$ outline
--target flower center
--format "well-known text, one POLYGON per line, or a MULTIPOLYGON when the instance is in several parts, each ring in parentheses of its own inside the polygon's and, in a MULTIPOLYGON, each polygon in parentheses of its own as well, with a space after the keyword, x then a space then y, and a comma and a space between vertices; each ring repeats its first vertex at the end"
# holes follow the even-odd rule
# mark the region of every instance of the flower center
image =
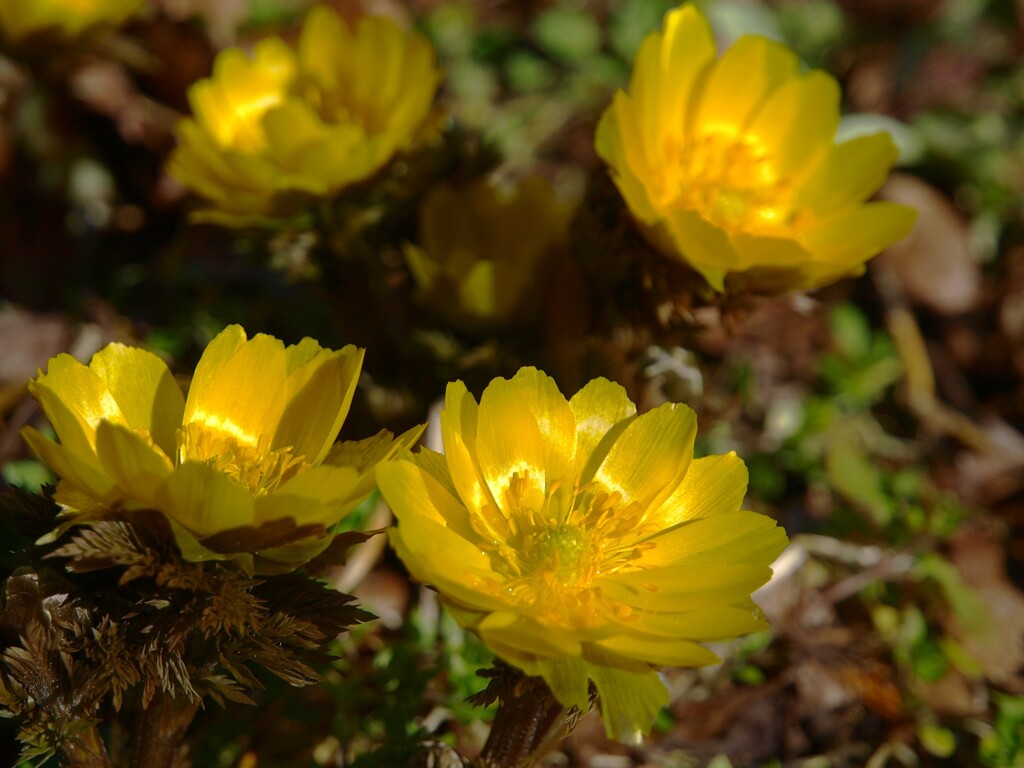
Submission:
POLYGON ((678 207, 699 213, 703 218, 730 233, 776 236, 788 234, 791 218, 789 184, 779 179, 769 153, 757 143, 744 137, 717 133, 706 133, 695 138, 685 147, 670 146, 666 152, 665 163, 654 187, 661 204, 667 207, 678 207))
POLYGON ((532 535, 524 553, 526 562, 533 572, 548 572, 564 585, 578 583, 583 570, 584 562, 589 543, 586 533, 577 526, 569 524, 554 524, 532 535))
POLYGON ((649 532, 643 522, 643 510, 636 504, 625 503, 618 492, 610 493, 597 483, 579 486, 578 478, 571 487, 559 481, 550 485, 542 510, 534 510, 525 503, 528 474, 515 472, 509 479, 502 510, 486 506, 477 531, 492 541, 495 568, 506 576, 508 590, 520 604, 547 623, 579 628, 599 622, 602 618, 598 606, 602 601, 594 582, 601 575, 633 567, 631 563, 646 545, 638 541, 649 532))
POLYGON ((304 470, 308 466, 303 456, 293 456, 291 447, 274 450, 269 450, 270 436, 261 434, 255 445, 248 445, 232 434, 200 422, 191 422, 178 431, 178 462, 195 461, 206 463, 245 486, 253 496, 261 496, 273 492, 279 485, 304 470))

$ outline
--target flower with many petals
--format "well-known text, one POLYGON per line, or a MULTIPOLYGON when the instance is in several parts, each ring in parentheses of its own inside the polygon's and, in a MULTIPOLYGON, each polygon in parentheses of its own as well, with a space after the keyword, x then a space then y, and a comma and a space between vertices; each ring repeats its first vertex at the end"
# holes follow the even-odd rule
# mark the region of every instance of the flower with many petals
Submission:
POLYGON ((326 548, 330 529, 374 489, 374 468, 400 445, 409 446, 419 436, 416 429, 394 442, 386 432, 362 442, 333 444, 351 404, 364 352, 351 345, 335 352, 307 338, 292 347, 262 333, 248 340, 242 327, 230 326, 214 338, 203 353, 185 398, 165 363, 149 351, 116 343, 106 346, 86 366, 66 354, 58 355, 29 386, 61 440, 54 443, 29 426, 22 432, 33 449, 61 478, 55 497, 72 520, 85 521, 111 510, 156 509, 168 516, 184 555, 203 559, 226 551, 257 569, 293 568, 326 548), (265 525, 257 552, 230 545, 265 525))
POLYGON ((478 181, 462 188, 442 185, 434 189, 422 205, 420 212, 420 234, 422 247, 410 244, 405 245, 406 257, 424 303, 438 311, 457 327, 476 328, 509 324, 519 314, 525 314, 531 295, 530 289, 545 258, 566 241, 571 207, 557 201, 550 185, 541 178, 526 178, 515 189, 505 190, 485 181, 478 181))
POLYGON ((301 212, 314 198, 332 195, 347 186, 371 177, 399 152, 412 146, 427 122, 440 78, 433 49, 423 36, 405 31, 385 17, 362 17, 352 29, 335 11, 319 5, 310 12, 295 50, 275 36, 258 42, 250 56, 234 47, 218 54, 212 76, 195 84, 188 93, 194 116, 178 123, 179 145, 169 161, 169 172, 211 204, 200 217, 232 225, 253 223, 301 212))
POLYGON ((750 595, 771 576, 770 565, 786 544, 786 534, 768 517, 740 509, 747 478, 744 463, 733 454, 693 459, 696 418, 687 406, 666 404, 640 416, 622 388, 604 379, 593 380, 567 402, 552 379, 532 368, 523 368, 514 378, 491 381, 478 404, 460 381, 448 386, 441 424, 445 453, 404 453, 378 471, 378 482, 400 523, 391 535, 395 548, 415 578, 436 587, 446 605, 463 625, 475 631, 501 658, 531 675, 542 676, 560 703, 587 709, 590 682, 598 690, 607 731, 613 737, 633 741, 646 732, 669 697, 654 667, 706 665, 718 658, 699 642, 725 639, 766 626, 750 595))
POLYGON ((719 59, 709 23, 696 7, 689 3, 667 14, 663 31, 650 34, 643 43, 636 58, 628 93, 619 91, 602 117, 596 135, 596 149, 607 164, 631 212, 652 244, 669 256, 689 263, 717 290, 723 290, 726 274, 747 273, 745 280, 787 287, 815 287, 863 270, 864 262, 908 233, 917 217, 913 209, 886 202, 863 203, 884 181, 898 153, 887 133, 862 136, 836 145, 840 92, 835 79, 819 70, 802 73, 796 55, 781 44, 756 36, 743 36, 719 59))
POLYGON ((73 37, 90 28, 100 25, 118 25, 140 9, 145 0, 0 0, 0 32, 10 41, 18 41, 38 33, 55 32, 65 37, 73 37))

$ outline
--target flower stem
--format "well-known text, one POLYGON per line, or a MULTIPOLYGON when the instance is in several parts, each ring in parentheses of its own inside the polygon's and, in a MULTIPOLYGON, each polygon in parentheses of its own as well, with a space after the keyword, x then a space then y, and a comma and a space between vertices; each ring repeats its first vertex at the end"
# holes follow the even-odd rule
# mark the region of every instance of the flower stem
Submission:
POLYGON ((187 699, 173 696, 164 692, 158 692, 150 702, 148 707, 140 713, 133 743, 133 752, 130 764, 131 768, 171 768, 179 751, 184 735, 198 708, 198 704, 187 699))
POLYGON ((520 674, 504 677, 496 691, 500 701, 487 741, 477 762, 482 768, 528 768, 554 747, 556 743, 574 728, 579 710, 567 708, 558 702, 543 679, 520 674))

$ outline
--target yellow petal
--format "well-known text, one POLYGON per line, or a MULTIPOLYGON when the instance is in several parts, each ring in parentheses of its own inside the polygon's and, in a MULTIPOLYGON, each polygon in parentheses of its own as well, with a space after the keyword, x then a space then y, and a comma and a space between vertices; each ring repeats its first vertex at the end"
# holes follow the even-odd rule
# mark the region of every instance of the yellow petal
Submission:
MULTIPOLYGON (((639 111, 650 121, 647 125, 647 146, 655 158, 663 155, 675 141, 677 147, 682 138, 681 133, 689 128, 695 88, 715 61, 716 47, 711 27, 704 15, 691 3, 667 13, 664 22, 664 30, 654 83, 648 92, 656 101, 650 106, 638 104, 639 111)), ((638 72, 634 71, 634 80, 638 78, 638 72)), ((639 76, 651 77, 649 72, 639 76)))
POLYGON ((833 218, 805 236, 804 240, 808 248, 815 253, 816 259, 828 265, 845 266, 850 270, 888 246, 902 239, 910 232, 918 218, 917 211, 906 206, 885 202, 878 202, 865 205, 833 218))
POLYGON ((242 326, 235 324, 226 327, 211 340, 204 351, 193 375, 188 393, 183 423, 191 423, 193 411, 196 407, 196 400, 202 397, 206 390, 214 389, 221 371, 248 339, 242 326))
POLYGON ((677 250, 707 281, 711 287, 718 291, 724 290, 724 277, 727 272, 737 268, 739 261, 728 236, 723 230, 702 218, 697 212, 681 209, 673 209, 668 211, 665 221, 672 240, 677 250))
POLYGON ((285 171, 302 175, 306 154, 329 135, 330 130, 309 103, 297 98, 288 98, 268 110, 261 119, 261 125, 266 137, 269 152, 277 164, 285 171))
POLYGON ((412 461, 399 459, 378 467, 377 478, 381 492, 400 522, 412 516, 423 516, 449 529, 462 538, 478 545, 482 543, 473 528, 464 505, 441 483, 420 465, 424 455, 414 456, 412 461))
POLYGON ((745 511, 734 511, 684 522, 669 530, 647 538, 645 542, 653 547, 644 550, 635 563, 646 568, 676 566, 698 562, 720 563, 729 562, 767 565, 774 561, 788 543, 785 531, 769 516, 745 511))
POLYGON ((386 137, 367 135, 362 127, 357 124, 343 124, 334 126, 319 140, 308 145, 297 160, 296 177, 289 180, 288 184, 308 184, 308 188, 313 189, 318 186, 326 190, 333 190, 368 178, 378 171, 392 156, 395 149, 386 137))
MULTIPOLYGON (((372 492, 376 486, 376 470, 378 466, 388 461, 401 452, 410 449, 421 437, 426 425, 424 424, 412 428, 396 438, 387 430, 383 430, 373 437, 358 441, 346 441, 335 445, 325 458, 325 463, 337 466, 350 466, 361 474, 354 493, 355 497, 362 498, 372 492)), ((447 482, 450 486, 450 477, 447 482)))
POLYGON ((606 735, 611 739, 630 744, 640 744, 643 738, 650 732, 661 709, 669 704, 669 693, 665 684, 654 671, 637 671, 596 663, 589 663, 586 668, 598 691, 606 735))
POLYGON ((175 177, 212 201, 240 210, 264 210, 269 204, 268 198, 274 189, 273 169, 261 158, 224 150, 214 145, 213 140, 195 121, 186 119, 179 122, 177 131, 181 140, 168 162, 168 171, 175 177))
POLYGON ((338 467, 327 465, 320 465, 311 467, 291 478, 277 488, 273 495, 279 494, 316 499, 328 506, 338 507, 353 500, 353 493, 357 486, 360 475, 356 470, 350 467, 338 467))
MULTIPOLYGON (((331 350, 324 349, 316 340, 310 337, 304 337, 296 344, 287 346, 285 350, 286 368, 286 373, 290 376, 296 373, 299 369, 323 356, 331 354, 331 350)), ((342 352, 349 353, 347 346, 342 352)))
POLYGON ((563 706, 578 708, 585 713, 590 708, 589 691, 589 681, 590 675, 589 664, 577 654, 538 659, 527 665, 525 670, 530 676, 542 676, 555 697, 563 706))
POLYGON ((646 223, 653 223, 660 215, 655 209, 648 186, 643 182, 650 179, 652 172, 637 122, 636 109, 632 100, 623 91, 617 91, 612 103, 601 117, 595 138, 595 147, 599 156, 610 166, 614 181, 635 217, 646 223))
POLYGON ((796 240, 783 237, 771 237, 736 234, 731 239, 731 245, 737 256, 734 271, 743 271, 760 267, 779 269, 800 269, 813 261, 814 257, 808 248, 796 240))
POLYGON ((335 90, 340 86, 339 75, 343 65, 342 55, 352 47, 352 35, 347 26, 334 10, 324 5, 317 5, 311 9, 303 26, 297 49, 299 62, 303 72, 317 82, 324 91, 330 92, 335 90))
POLYGON ((783 82, 768 98, 747 129, 747 134, 770 157, 770 164, 779 179, 786 179, 807 166, 822 161, 830 151, 839 120, 840 90, 835 79, 823 71, 815 70, 805 75, 783 82))
POLYGON ((279 490, 275 493, 253 499, 254 511, 252 525, 259 526, 277 520, 292 519, 298 526, 309 525, 322 525, 327 529, 336 524, 342 515, 337 504, 330 504, 319 496, 294 494, 279 490))
POLYGON ((807 209, 817 217, 822 217, 862 202, 882 186, 898 156, 898 149, 888 133, 878 133, 858 137, 834 146, 829 155, 799 191, 796 205, 807 209))
POLYGON ((534 368, 521 368, 511 380, 495 379, 484 391, 480 404, 476 446, 478 460, 495 498, 500 500, 513 471, 529 470, 531 484, 535 483, 540 497, 532 509, 539 509, 548 488, 556 481, 570 478, 574 464, 575 438, 575 418, 566 400, 550 377, 534 368))
POLYGON ((585 483, 591 478, 610 447, 636 414, 636 408, 622 386, 603 378, 598 378, 589 382, 573 396, 569 403, 576 422, 575 472, 585 483))
POLYGON ((738 511, 742 503, 748 483, 748 473, 744 463, 733 451, 728 454, 709 456, 694 460, 690 465, 682 482, 657 510, 648 515, 645 521, 656 525, 663 530, 684 521, 738 511))
POLYGON ((704 609, 733 604, 747 597, 771 577, 770 566, 728 562, 712 564, 699 562, 651 570, 605 575, 598 584, 604 597, 644 610, 680 612, 704 609))
POLYGON ((723 606, 682 613, 661 613, 641 612, 635 613, 635 629, 643 633, 671 638, 684 638, 689 640, 706 642, 724 640, 766 628, 768 624, 758 610, 748 607, 723 606))
POLYGON ((508 603, 503 581, 492 571, 489 558, 479 549, 445 527, 423 517, 409 516, 398 526, 389 531, 390 542, 412 575, 422 583, 433 585, 449 600, 463 607, 488 613, 506 608, 508 603), (452 569, 452 563, 458 563, 458 569, 452 569))
POLYGON ((251 152, 260 151, 266 146, 266 140, 260 125, 260 118, 267 110, 281 102, 285 95, 285 90, 295 71, 294 54, 279 38, 268 38, 256 43, 253 60, 239 49, 233 48, 221 52, 215 60, 212 79, 198 84, 205 87, 196 89, 193 103, 197 117, 203 126, 214 135, 222 146, 230 146, 251 152))
MULTIPOLYGON (((497 510, 497 505, 486 484, 474 457, 477 433, 478 405, 460 380, 449 384, 446 391, 445 406, 440 417, 443 443, 453 484, 458 490, 459 495, 471 513, 479 515, 486 506, 497 510)), ((502 538, 496 534, 494 538, 502 538)))
MULTIPOLYGON (((120 489, 116 491, 109 500, 98 499, 93 493, 85 491, 70 481, 61 478, 57 485, 53 498, 56 503, 76 518, 80 516, 88 516, 94 513, 102 513, 106 508, 120 500, 120 489)), ((70 519, 64 523, 38 539, 37 544, 51 543, 57 540, 74 521, 70 519)))
POLYGON ((58 476, 102 503, 112 503, 121 497, 121 493, 115 482, 99 465, 97 459, 91 450, 83 455, 70 449, 65 445, 59 445, 46 438, 32 427, 26 426, 20 431, 23 437, 42 462, 52 469, 58 476))
POLYGON ((399 452, 396 458, 408 458, 414 461, 418 468, 434 479, 450 495, 455 499, 459 500, 459 494, 452 480, 447 461, 446 456, 426 448, 421 448, 415 455, 405 452, 399 452))
POLYGON ((226 529, 253 524, 255 515, 253 499, 245 488, 208 464, 196 462, 186 462, 175 469, 156 491, 155 495, 159 508, 198 536, 204 537, 226 529))
POLYGON ((377 127, 398 149, 410 145, 416 127, 422 124, 430 108, 440 76, 435 64, 433 49, 422 36, 401 30, 391 19, 381 16, 362 16, 357 23, 354 51, 348 62, 352 72, 352 101, 360 107, 360 118, 369 125, 377 127))
POLYGON ((470 269, 459 285, 459 303, 470 313, 484 318, 495 317, 500 318, 507 317, 510 309, 502 303, 515 295, 513 286, 506 284, 499 289, 494 262, 488 261, 478 261, 470 269))
POLYGON ((477 630, 484 642, 493 647, 505 647, 538 656, 578 656, 581 652, 581 645, 567 632, 543 625, 527 617, 508 611, 499 611, 490 614, 479 623, 477 630))
POLYGON ((666 403, 630 422, 611 447, 593 478, 612 492, 620 492, 625 504, 638 504, 644 508, 668 495, 683 477, 691 460, 696 432, 696 418, 692 410, 683 405, 666 403))
POLYGON ((183 423, 200 422, 210 428, 228 433, 245 445, 256 446, 261 437, 274 435, 288 395, 284 345, 278 339, 260 333, 244 342, 244 331, 234 325, 217 336, 206 349, 198 365, 188 395, 183 423))
POLYGON ((106 472, 113 477, 132 500, 148 506, 153 504, 154 491, 173 469, 170 459, 160 450, 131 430, 121 425, 105 422, 97 428, 97 454, 106 472))
POLYGON ((294 388, 297 377, 306 379, 297 392, 293 389, 289 401, 282 414, 271 444, 273 450, 291 445, 296 456, 303 456, 311 463, 319 463, 328 453, 348 413, 359 377, 364 351, 349 345, 342 350, 317 357, 291 373, 288 388, 294 388), (309 375, 302 375, 309 368, 309 375))
POLYGON ((429 289, 438 278, 441 273, 439 265, 422 247, 409 243, 403 243, 402 248, 406 261, 417 287, 423 290, 429 289))
POLYGON ((63 353, 48 361, 48 371, 29 384, 29 389, 39 402, 61 440, 73 451, 85 454, 95 444, 95 428, 103 421, 128 424, 114 397, 97 374, 68 354, 63 353))
POLYGON ((666 88, 663 87, 662 59, 663 35, 659 30, 650 34, 642 41, 635 58, 629 86, 629 97, 635 110, 637 125, 640 129, 639 139, 637 149, 642 152, 645 158, 654 159, 663 148, 659 146, 658 138, 661 128, 662 119, 660 107, 666 88))
POLYGON ((597 645, 606 650, 631 658, 663 666, 686 667, 695 667, 718 663, 720 660, 718 656, 705 647, 693 642, 673 638, 643 637, 631 634, 618 636, 598 641, 597 645))
POLYGON ((112 342, 94 356, 89 366, 104 383, 115 400, 131 429, 151 436, 154 443, 168 456, 174 456, 176 451, 176 431, 180 427, 184 408, 184 395, 164 361, 147 350, 112 342))
POLYGON ((735 136, 741 134, 750 119, 772 91, 785 81, 798 75, 799 63, 795 54, 781 44, 756 36, 746 36, 737 41, 711 68, 701 93, 693 128, 694 135, 710 135, 735 136))

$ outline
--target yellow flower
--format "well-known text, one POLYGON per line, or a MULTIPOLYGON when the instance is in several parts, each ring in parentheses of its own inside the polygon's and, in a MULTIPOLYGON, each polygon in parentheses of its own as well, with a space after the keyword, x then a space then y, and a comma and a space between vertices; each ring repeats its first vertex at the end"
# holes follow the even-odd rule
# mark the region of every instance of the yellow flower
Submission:
POLYGON ((768 279, 787 287, 815 287, 863 270, 865 261, 908 233, 917 217, 915 210, 888 202, 863 203, 884 181, 898 154, 894 144, 885 132, 856 138, 837 145, 833 142, 839 119, 839 86, 833 78, 820 70, 801 73, 797 56, 782 45, 756 36, 743 37, 718 59, 710 25, 697 8, 688 3, 666 15, 663 31, 647 36, 637 55, 628 94, 620 91, 602 117, 596 135, 596 151, 606 161, 629 208, 654 246, 668 255, 691 264, 719 292, 728 273, 749 272, 748 280, 768 279))
POLYGON ((364 353, 351 345, 337 351, 324 349, 309 337, 289 347, 262 333, 248 340, 241 326, 230 326, 211 341, 198 364, 186 400, 165 363, 149 351, 116 343, 106 346, 85 366, 66 353, 58 356, 29 386, 57 433, 59 445, 27 426, 22 434, 34 450, 61 478, 55 497, 73 520, 85 521, 109 509, 157 509, 169 517, 185 556, 213 557, 201 544, 231 539, 217 534, 292 519, 287 545, 260 548, 256 565, 269 561, 297 565, 322 551, 331 540, 325 533, 374 489, 374 466, 401 445, 410 446, 419 435, 416 429, 392 443, 387 432, 364 441, 331 447, 349 410, 364 353))
POLYGON ((332 10, 319 5, 310 12, 295 50, 276 37, 258 42, 250 56, 234 47, 218 54, 212 76, 195 84, 188 93, 194 116, 178 124, 179 145, 169 161, 169 171, 212 205, 200 217, 232 225, 255 223, 300 212, 315 197, 328 196, 377 172, 398 152, 410 147, 427 121, 440 77, 432 47, 422 36, 404 31, 384 17, 361 17, 353 30, 332 10))
POLYGON ((54 31, 68 37, 77 35, 89 28, 100 24, 119 25, 143 6, 144 0, 0 0, 0 30, 8 40, 15 41, 43 31, 54 31))
POLYGON ((478 405, 461 381, 449 385, 441 421, 445 455, 427 451, 403 454, 377 472, 381 490, 400 522, 390 539, 414 577, 435 587, 457 620, 474 631, 503 659, 532 675, 542 675, 561 704, 587 709, 589 681, 597 687, 609 736, 632 741, 647 731, 668 696, 653 666, 696 666, 717 662, 715 654, 698 643, 731 637, 767 626, 749 595, 771 576, 770 564, 787 543, 785 533, 767 516, 739 510, 747 481, 745 464, 733 454, 693 459, 696 416, 684 405, 665 404, 639 417, 622 387, 596 378, 567 402, 552 379, 533 368, 523 368, 512 380, 496 379, 486 388, 478 405))
POLYGON ((566 239, 571 207, 558 202, 549 184, 540 178, 527 178, 511 191, 502 190, 485 181, 478 181, 462 189, 443 185, 431 191, 420 210, 420 233, 422 248, 411 244, 404 246, 407 260, 424 302, 446 316, 454 325, 466 328, 507 324, 526 309, 537 272, 543 260, 566 239))

